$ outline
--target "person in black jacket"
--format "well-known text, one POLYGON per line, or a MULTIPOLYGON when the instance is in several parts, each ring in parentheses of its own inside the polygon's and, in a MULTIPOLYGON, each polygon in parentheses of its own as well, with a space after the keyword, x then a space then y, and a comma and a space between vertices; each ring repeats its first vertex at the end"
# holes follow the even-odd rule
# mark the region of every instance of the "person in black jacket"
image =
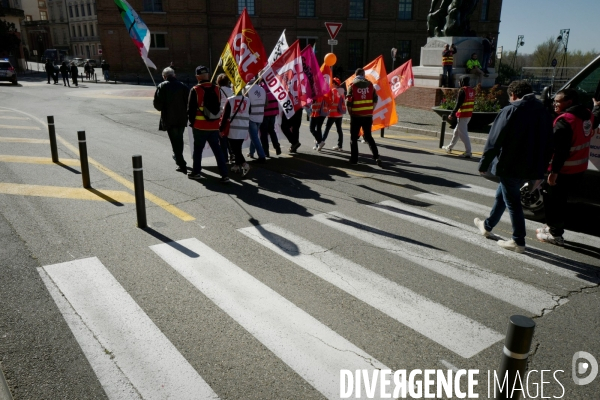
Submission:
POLYGON ((78 69, 74 62, 71 62, 70 70, 71 76, 73 82, 76 87, 78 86, 78 80, 77 82, 78 74, 78 69))
POLYGON ((502 248, 520 253, 525 252, 525 220, 520 200, 520 189, 525 181, 543 179, 551 156, 552 148, 552 117, 542 102, 536 99, 530 84, 525 81, 515 81, 508 86, 507 91, 511 103, 500 111, 491 128, 479 166, 479 172, 484 176, 491 168, 491 173, 497 176, 500 182, 495 197, 495 201, 489 216, 485 221, 475 218, 474 222, 483 236, 491 236, 492 229, 496 226, 505 210, 508 209, 511 219, 513 232, 511 241, 498 240, 498 245, 502 248))
POLYGON ((186 85, 176 79, 174 70, 168 67, 163 70, 162 74, 164 81, 158 85, 155 94, 153 104, 156 110, 161 111, 161 116, 158 130, 167 131, 172 147, 173 157, 178 167, 176 171, 187 174, 187 164, 183 156, 184 144, 183 136, 187 123, 187 104, 189 91, 186 85))
POLYGON ((48 59, 47 58, 45 65, 45 70, 47 74, 47 83, 50 84, 51 77, 55 84, 59 82, 54 72, 54 66, 52 60, 48 59))
POLYGON ((64 86, 67 86, 67 84, 70 88, 70 85, 68 77, 70 69, 67 65, 67 61, 63 61, 60 68, 60 72, 62 77, 64 86))

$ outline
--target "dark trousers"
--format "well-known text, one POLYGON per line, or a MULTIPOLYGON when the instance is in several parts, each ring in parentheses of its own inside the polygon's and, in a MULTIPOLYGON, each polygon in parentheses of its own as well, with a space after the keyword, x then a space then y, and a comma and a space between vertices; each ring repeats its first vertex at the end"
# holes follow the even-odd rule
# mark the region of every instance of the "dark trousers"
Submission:
POLYGON ((362 117, 352 116, 350 126, 350 147, 351 153, 350 162, 354 163, 358 162, 358 138, 361 127, 363 131, 363 137, 368 144, 375 160, 379 158, 377 146, 371 134, 372 122, 372 116, 362 117))
POLYGON ((280 147, 275 129, 276 116, 265 116, 260 126, 260 140, 265 154, 269 153, 269 136, 274 147, 277 151, 280 147))
POLYGON ((325 120, 325 116, 321 116, 317 117, 311 117, 310 126, 310 131, 314 138, 317 143, 321 143, 323 141, 322 130, 322 126, 325 120))
POLYGON ((49 84, 51 79, 56 82, 54 75, 54 73, 50 71, 47 71, 47 83, 49 84))
POLYGON ((543 195, 546 223, 550 229, 551 236, 562 236, 564 232, 565 223, 567 211, 567 202, 569 195, 581 182, 583 178, 583 172, 574 174, 558 174, 555 186, 545 185, 545 192, 543 195))
POLYGON ((178 128, 172 128, 166 129, 172 146, 172 149, 176 164, 180 167, 185 169, 187 164, 183 156, 184 145, 183 134, 184 136, 185 127, 178 128))
POLYGON ((520 189, 523 184, 523 179, 519 178, 499 177, 500 182, 496 192, 495 201, 489 216, 484 222, 485 229, 490 232, 497 224, 500 220, 505 210, 508 209, 513 231, 512 238, 518 246, 525 246, 525 239, 526 233, 525 220, 520 197, 520 189))
POLYGON ((235 165, 242 166, 246 161, 243 155, 242 148, 242 144, 243 146, 244 139, 228 139, 230 146, 231 149, 235 157, 235 165))
POLYGON ((455 87, 454 86, 452 71, 453 66, 451 65, 446 65, 448 66, 443 66, 442 85, 451 88, 455 87))
POLYGON ((78 86, 78 82, 77 77, 78 79, 77 75, 73 74, 72 75, 72 80, 74 85, 77 86, 78 86))
POLYGON ((68 79, 68 74, 61 73, 63 81, 63 83, 65 86, 69 86, 70 88, 69 77, 68 79))
POLYGON ((233 161, 234 157, 233 152, 231 151, 229 143, 228 138, 223 136, 224 137, 220 137, 220 145, 221 151, 226 162, 229 158, 229 160, 233 161))
POLYGON ((299 142, 299 132, 302 121, 302 113, 303 109, 301 107, 289 120, 283 115, 282 123, 281 127, 284 134, 288 140, 292 145, 299 142))
POLYGON ((338 136, 338 145, 341 149, 343 142, 343 133, 341 125, 342 125, 342 117, 329 117, 327 120, 325 130, 323 134, 323 141, 326 141, 329 131, 334 123, 335 125, 337 130, 338 136))
POLYGON ((194 141, 193 166, 192 174, 197 174, 201 172, 202 152, 207 142, 208 142, 217 162, 219 171, 222 177, 228 176, 226 164, 221 151, 219 143, 219 130, 208 131, 193 129, 194 141))

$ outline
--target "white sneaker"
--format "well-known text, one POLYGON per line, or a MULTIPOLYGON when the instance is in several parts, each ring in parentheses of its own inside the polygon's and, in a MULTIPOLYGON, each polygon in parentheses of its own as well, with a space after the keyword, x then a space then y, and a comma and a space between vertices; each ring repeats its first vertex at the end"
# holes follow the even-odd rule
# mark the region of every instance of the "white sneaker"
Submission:
POLYGON ((564 246, 564 238, 561 236, 554 236, 548 231, 546 232, 538 232, 536 236, 536 237, 539 241, 554 244, 558 246, 564 246))
POLYGON ((447 154, 450 154, 452 150, 450 147, 450 145, 446 145, 448 146, 443 146, 442 149, 444 149, 447 154))
POLYGON ((246 176, 250 169, 250 165, 248 163, 244 163, 241 168, 242 172, 242 176, 246 176))
POLYGON ((317 151, 319 151, 320 152, 325 145, 326 144, 323 140, 323 142, 319 143, 317 147, 317 151))
POLYGON ((493 234, 491 232, 486 230, 485 227, 484 221, 478 218, 475 218, 474 221, 475 226, 480 229, 481 234, 485 237, 489 237, 493 234))
POLYGON ((336 145, 336 146, 333 147, 332 150, 337 151, 341 151, 342 149, 342 147, 336 145))
POLYGON ((362 143, 366 143, 365 139, 362 137, 360 139, 361 144, 362 143))
POLYGON ((536 233, 549 233, 550 229, 547 225, 541 228, 536 229, 536 233))
POLYGON ((512 239, 506 241, 502 240, 498 240, 497 243, 499 246, 507 250, 513 251, 519 253, 524 253, 525 251, 525 247, 527 246, 521 246, 517 245, 515 241, 512 239))
POLYGON ((318 143, 315 141, 314 143, 313 150, 317 150, 318 146, 318 143))

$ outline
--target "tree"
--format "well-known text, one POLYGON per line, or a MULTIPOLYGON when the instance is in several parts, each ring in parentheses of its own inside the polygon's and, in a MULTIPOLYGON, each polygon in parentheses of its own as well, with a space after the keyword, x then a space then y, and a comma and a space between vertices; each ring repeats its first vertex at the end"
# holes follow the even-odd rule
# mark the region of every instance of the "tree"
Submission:
POLYGON ((563 53, 559 54, 559 50, 561 49, 562 45, 556 41, 556 38, 549 37, 546 41, 538 45, 534 51, 532 55, 533 55, 534 67, 550 67, 553 59, 560 57, 563 53))
POLYGON ((0 54, 4 53, 9 54, 18 53, 19 47, 21 40, 16 36, 17 30, 14 23, 10 23, 4 20, 0 20, 0 54))

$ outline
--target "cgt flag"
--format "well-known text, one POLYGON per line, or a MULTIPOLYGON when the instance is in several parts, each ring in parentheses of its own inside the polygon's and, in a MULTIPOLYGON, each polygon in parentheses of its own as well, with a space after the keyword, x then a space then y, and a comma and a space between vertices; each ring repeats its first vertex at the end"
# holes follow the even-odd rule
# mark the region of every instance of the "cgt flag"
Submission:
POLYGON ((306 97, 312 99, 324 96, 330 92, 330 85, 325 81, 314 52, 312 46, 308 46, 301 52, 303 68, 303 80, 304 82, 302 86, 306 91, 306 97))
MULTIPOLYGON (((373 112, 373 122, 372 129, 373 131, 387 127, 397 123, 397 117, 396 108, 393 95, 387 77, 387 73, 384 65, 383 56, 380 56, 364 67, 366 79, 372 82, 376 91, 378 97, 378 101, 373 112)), ((356 75, 353 75, 345 81, 347 87, 351 84, 356 75)))
POLYGON ((392 93, 394 99, 398 96, 406 91, 409 87, 414 86, 414 77, 412 67, 412 60, 409 60, 388 75, 387 77, 392 93))
POLYGON ((157 69, 155 65, 148 57, 149 47, 150 49, 151 37, 150 32, 144 22, 140 19, 138 15, 126 0, 114 0, 131 38, 137 48, 142 59, 147 67, 157 69))
POLYGON ((267 64, 267 57, 262 43, 258 34, 255 30, 245 7, 228 41, 220 58, 224 72, 232 82, 233 90, 236 94, 246 86, 246 83, 259 73, 267 64))

